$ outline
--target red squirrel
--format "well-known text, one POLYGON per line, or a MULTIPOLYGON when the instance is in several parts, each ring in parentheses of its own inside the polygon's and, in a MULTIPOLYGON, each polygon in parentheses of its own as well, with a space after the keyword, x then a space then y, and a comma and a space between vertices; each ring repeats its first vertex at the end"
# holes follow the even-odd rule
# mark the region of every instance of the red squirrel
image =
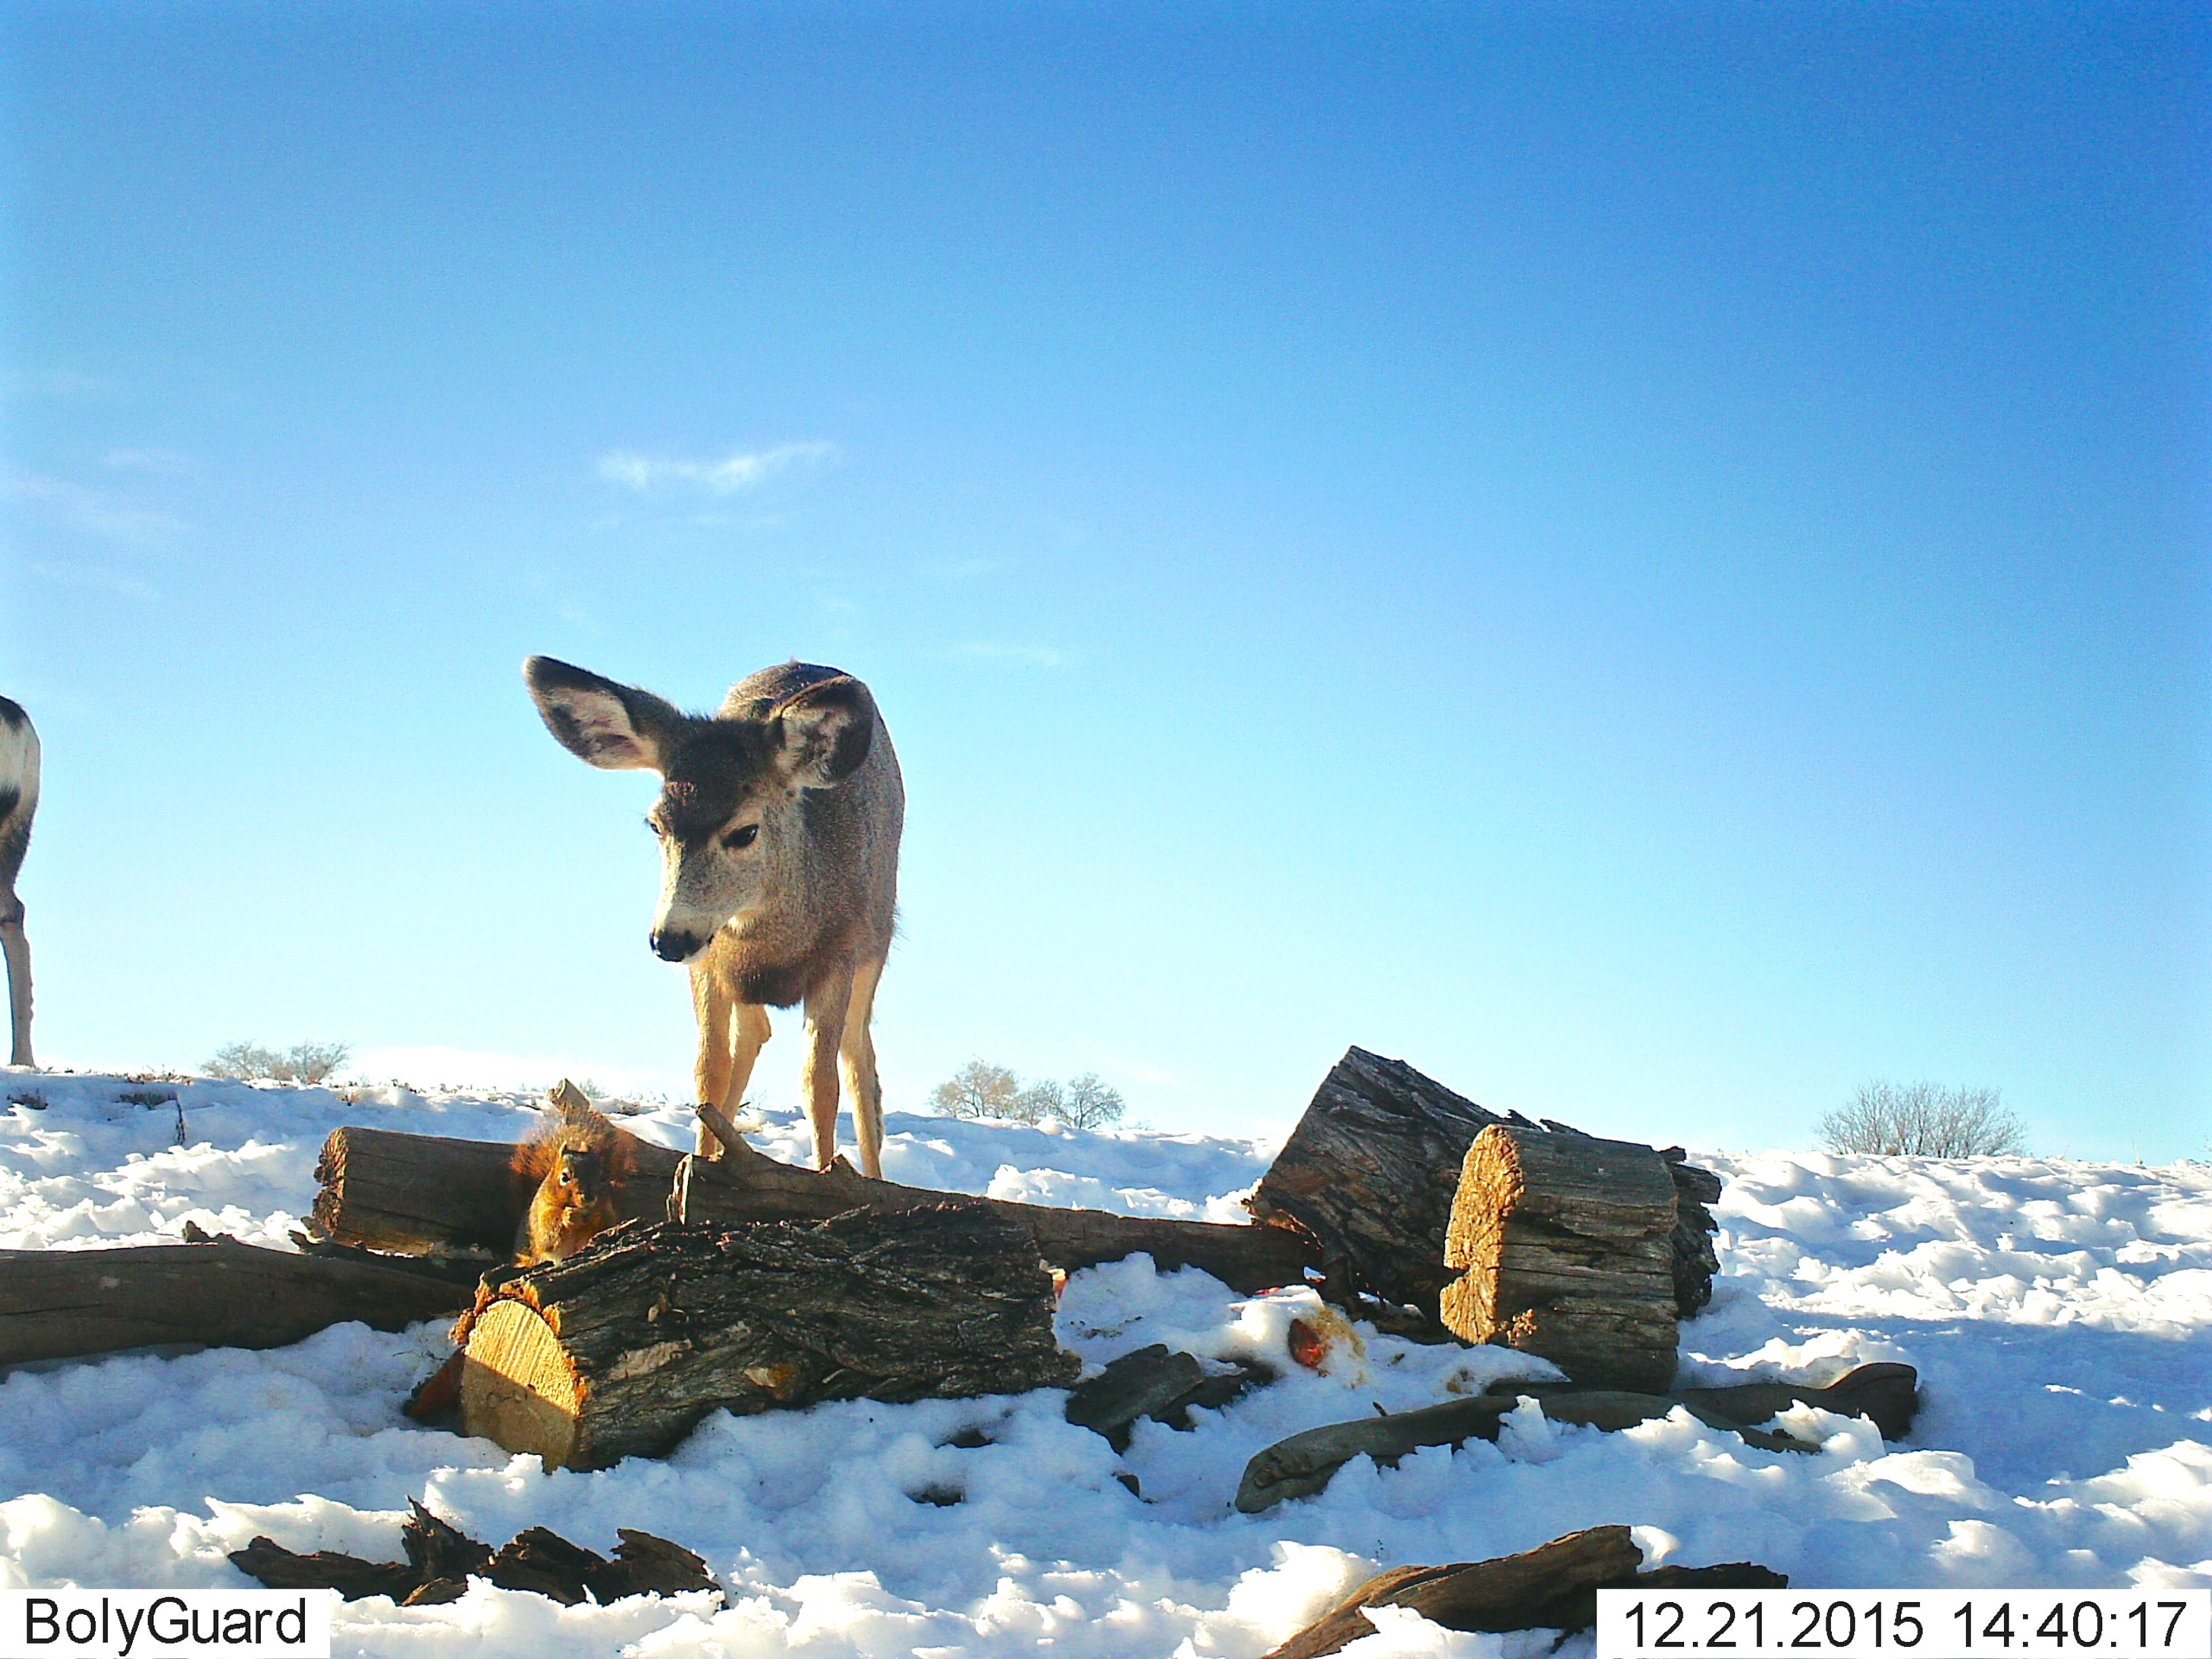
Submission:
POLYGON ((510 1164, 528 1196, 513 1246, 517 1264, 525 1267, 568 1259, 620 1218, 617 1200, 632 1170, 629 1137, 589 1105, 562 1104, 556 1119, 543 1123, 515 1148, 510 1164))

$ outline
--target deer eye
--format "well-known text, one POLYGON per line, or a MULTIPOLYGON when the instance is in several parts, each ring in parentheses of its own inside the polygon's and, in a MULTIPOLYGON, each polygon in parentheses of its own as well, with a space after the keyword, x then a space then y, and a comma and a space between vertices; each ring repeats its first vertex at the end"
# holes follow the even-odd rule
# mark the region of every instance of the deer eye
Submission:
POLYGON ((665 832, 660 823, 650 816, 642 820, 646 827, 659 838, 665 837, 665 832))
POLYGON ((740 849, 752 844, 759 834, 760 826, 757 823, 743 826, 731 831, 722 837, 722 845, 726 848, 733 850, 740 849))

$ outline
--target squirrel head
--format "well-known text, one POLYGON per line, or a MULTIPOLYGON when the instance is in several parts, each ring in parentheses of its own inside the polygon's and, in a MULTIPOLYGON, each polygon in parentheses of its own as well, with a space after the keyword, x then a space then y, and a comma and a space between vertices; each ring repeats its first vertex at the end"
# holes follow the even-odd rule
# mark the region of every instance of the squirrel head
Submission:
POLYGON ((558 1161, 550 1174, 567 1202, 576 1206, 595 1203, 608 1186, 605 1163, 599 1152, 588 1147, 565 1146, 561 1148, 558 1161))

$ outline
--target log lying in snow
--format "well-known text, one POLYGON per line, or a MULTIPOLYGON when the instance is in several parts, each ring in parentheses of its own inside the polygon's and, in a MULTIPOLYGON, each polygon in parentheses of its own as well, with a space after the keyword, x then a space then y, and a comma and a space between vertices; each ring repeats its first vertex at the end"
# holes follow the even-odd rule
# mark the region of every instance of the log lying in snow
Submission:
MULTIPOLYGON (((320 1187, 309 1216, 312 1224, 325 1240, 409 1255, 472 1249, 508 1257, 526 1197, 511 1167, 514 1146, 343 1125, 327 1137, 315 1170, 320 1187)), ((634 1172, 617 1202, 623 1219, 664 1219, 670 1187, 682 1154, 629 1136, 634 1172)))
MULTIPOLYGON (((981 1198, 974 1200, 1031 1234, 1042 1260, 1068 1272, 1144 1252, 1162 1271, 1195 1266, 1243 1293, 1301 1283, 1315 1257, 1308 1242, 1288 1229, 1144 1217, 981 1198)), ((865 1177, 840 1157, 827 1171, 811 1171, 782 1164, 747 1147, 716 1160, 686 1158, 676 1174, 670 1217, 690 1224, 723 1225, 769 1219, 821 1219, 858 1207, 891 1212, 939 1204, 955 1195, 865 1177)))
POLYGON ((505 1589, 534 1590, 565 1605, 578 1605, 590 1596, 604 1605, 629 1595, 720 1589, 702 1558, 662 1538, 631 1528, 618 1528, 616 1557, 611 1561, 543 1528, 529 1528, 495 1553, 410 1500, 411 1517, 402 1526, 405 1562, 380 1563, 327 1550, 300 1555, 261 1535, 228 1558, 240 1571, 271 1589, 337 1589, 347 1601, 382 1594, 405 1606, 434 1605, 460 1599, 471 1577, 482 1577, 505 1589))
POLYGON ((741 1413, 862 1396, 892 1401, 1017 1392, 1072 1382, 1080 1364, 1055 1346, 1053 1286, 1027 1232, 969 1200, 890 1212, 851 1212, 817 1224, 768 1221, 726 1230, 665 1224, 616 1229, 568 1261, 488 1279, 458 1332, 465 1346, 459 1387, 463 1428, 514 1452, 537 1452, 549 1467, 602 1468, 626 1455, 665 1454, 717 1407, 741 1413))
MULTIPOLYGON (((1258 1219, 1299 1230, 1312 1240, 1331 1280, 1330 1299, 1344 1303, 1348 1290, 1364 1290, 1389 1303, 1410 1304, 1434 1317, 1443 1285, 1457 1275, 1444 1261, 1445 1236, 1467 1152, 1483 1129, 1501 1124, 1537 1133, 1540 1127, 1517 1115, 1488 1112, 1403 1063, 1353 1047, 1333 1068, 1247 1205, 1258 1219)), ((1709 1237, 1715 1225, 1705 1206, 1718 1197, 1719 1182, 1710 1172, 1682 1163, 1680 1148, 1659 1154, 1682 1198, 1671 1247, 1679 1316, 1688 1318, 1707 1303, 1716 1264, 1709 1237)), ((1541 1128, 1566 1137, 1579 1132, 1548 1121, 1541 1128)))
POLYGON ((1443 1325, 1469 1343, 1497 1342, 1551 1359, 1583 1386, 1658 1393, 1671 1387, 1676 1368, 1677 1322, 1672 1264, 1677 1193, 1667 1166, 1649 1146, 1494 1124, 1476 1137, 1466 1154, 1445 1239, 1444 1261, 1462 1275, 1442 1290, 1439 1310, 1443 1325))
POLYGON ((1263 1449, 1249 1462, 1235 1503, 1243 1512, 1258 1513, 1278 1503, 1322 1490, 1342 1464, 1363 1454, 1387 1465, 1425 1445, 1456 1445, 1474 1438, 1497 1440, 1503 1419, 1524 1395, 1535 1398, 1550 1420, 1616 1431, 1666 1415, 1679 1406, 1710 1426, 1737 1433, 1760 1449, 1809 1451, 1818 1449, 1785 1435, 1755 1428, 1795 1404, 1808 1404, 1844 1415, 1869 1417, 1886 1438, 1901 1438, 1910 1429, 1917 1399, 1917 1376, 1911 1366, 1884 1363, 1863 1365, 1827 1387, 1774 1382, 1680 1390, 1666 1395, 1580 1389, 1558 1383, 1504 1382, 1492 1393, 1391 1415, 1364 1418, 1303 1431, 1263 1449))
POLYGON ((1492 1632, 1529 1629, 1579 1631, 1595 1623, 1595 1592, 1601 1589, 1786 1589, 1787 1577, 1746 1562, 1698 1568, 1666 1567, 1640 1571, 1641 1556, 1626 1526, 1605 1526, 1571 1534, 1524 1553, 1477 1563, 1400 1568, 1373 1577, 1320 1620, 1273 1650, 1265 1659, 1319 1659, 1376 1632, 1362 1608, 1385 1605, 1407 1607, 1449 1630, 1492 1632))
POLYGON ((221 1239, 206 1243, 100 1249, 0 1251, 0 1365, 80 1356, 163 1343, 266 1348, 288 1346, 332 1324, 357 1320, 380 1330, 398 1330, 416 1321, 446 1316, 470 1305, 471 1289, 447 1280, 368 1262, 293 1254, 221 1239))
POLYGON ((1250 1387, 1273 1381, 1277 1372, 1263 1362, 1248 1359, 1232 1362, 1233 1368, 1214 1374, 1188 1352, 1172 1352, 1162 1344, 1153 1344, 1120 1357, 1071 1392, 1063 1413, 1066 1421, 1101 1434, 1119 1451, 1126 1449, 1137 1419, 1148 1417, 1177 1429, 1190 1429, 1189 1407, 1218 1409, 1233 1401, 1250 1387))
POLYGON ((1847 1417, 1867 1417, 1885 1440, 1900 1440, 1910 1432, 1918 1406, 1916 1369, 1906 1364, 1875 1361, 1857 1366, 1834 1382, 1822 1386, 1778 1382, 1762 1382, 1718 1387, 1676 1389, 1659 1397, 1619 1392, 1580 1389, 1569 1382, 1513 1382, 1492 1384, 1491 1395, 1536 1398, 1548 1417, 1611 1429, 1628 1426, 1651 1415, 1640 1404, 1658 1398, 1669 1407, 1678 1403, 1710 1425, 1740 1429, 1765 1421, 1798 1404, 1807 1405, 1847 1417), (1607 1419, 1624 1408, 1589 1402, 1638 1402, 1638 1414, 1617 1422, 1607 1419))
MULTIPOLYGON (((321 1186, 310 1218, 325 1239, 410 1254, 464 1250, 508 1252, 523 1200, 509 1168, 512 1146, 347 1127, 331 1132, 316 1170, 321 1186)), ((768 1158, 741 1140, 720 1160, 701 1160, 633 1139, 635 1172, 622 1194, 623 1219, 723 1225, 763 1220, 816 1220, 859 1207, 898 1211, 941 1203, 958 1194, 869 1180, 841 1158, 829 1171, 805 1170, 768 1158)), ((1247 1293, 1302 1281, 1316 1256, 1306 1238, 1286 1229, 1191 1221, 982 1200, 993 1211, 1028 1228, 1043 1260, 1068 1271, 1145 1252, 1164 1271, 1194 1265, 1247 1293)))

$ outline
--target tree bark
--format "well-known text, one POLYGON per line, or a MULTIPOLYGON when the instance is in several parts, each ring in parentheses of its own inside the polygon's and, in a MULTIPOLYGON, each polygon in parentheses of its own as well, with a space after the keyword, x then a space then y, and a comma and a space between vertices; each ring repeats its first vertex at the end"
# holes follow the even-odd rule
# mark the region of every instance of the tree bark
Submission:
POLYGON ((701 1557, 665 1539, 631 1528, 619 1528, 616 1557, 611 1561, 543 1528, 527 1528, 496 1553, 410 1499, 411 1516, 403 1527, 404 1562, 381 1563, 326 1550, 304 1555, 285 1549, 264 1534, 228 1558, 242 1571, 271 1589, 336 1588, 346 1601, 381 1595, 407 1607, 441 1604, 460 1599, 473 1577, 505 1588, 532 1591, 572 1607, 592 1597, 604 1606, 629 1595, 720 1590, 701 1557))
MULTIPOLYGON (((327 1240, 400 1254, 484 1251, 510 1260, 517 1226, 529 1196, 511 1165, 514 1146, 347 1126, 331 1131, 315 1170, 320 1187, 310 1213, 311 1224, 327 1240)), ((629 1136, 635 1172, 621 1191, 617 1206, 623 1219, 664 1219, 672 1176, 684 1154, 629 1136)))
POLYGON ((1352 1047, 1327 1075, 1295 1129, 1245 1205, 1260 1222, 1296 1228, 1312 1240, 1327 1273, 1389 1303, 1411 1304, 1434 1316, 1443 1285, 1455 1276, 1443 1264, 1444 1232, 1465 1150, 1486 1127, 1509 1121, 1467 1100, 1403 1063, 1352 1047))
POLYGON ((1498 1342, 1551 1359, 1582 1386, 1661 1394, 1672 1386, 1676 1365, 1677 1322, 1673 1273, 1676 1186, 1660 1155, 1648 1146, 1494 1124, 1477 1136, 1466 1155, 1445 1240, 1444 1261, 1462 1274, 1443 1290, 1440 1312, 1445 1326, 1469 1342, 1498 1342))
POLYGON ((663 1455, 718 1407, 740 1413, 861 1396, 891 1401, 1010 1393, 1073 1382, 1080 1364, 1055 1346, 1051 1279, 1039 1264, 1031 1236, 972 1200, 896 1212, 853 1211, 821 1223, 762 1222, 726 1230, 670 1224, 615 1230, 569 1261, 488 1278, 460 1330, 465 1353, 459 1388, 464 1428, 515 1452, 537 1452, 549 1467, 602 1468, 629 1455, 663 1455))
POLYGON ((1319 1659, 1376 1632, 1362 1608, 1383 1605, 1406 1607, 1449 1630, 1491 1632, 1528 1629, 1582 1630, 1595 1623, 1595 1591, 1608 1588, 1787 1588, 1787 1577, 1751 1564, 1640 1571, 1641 1553, 1626 1527, 1614 1524, 1571 1534, 1524 1553, 1470 1564, 1398 1568, 1371 1579, 1327 1614, 1272 1651, 1265 1659, 1319 1659))
MULTIPOLYGON (((1164 1271, 1194 1266, 1245 1294, 1302 1282, 1315 1258, 1309 1242, 1287 1229, 1124 1215, 981 1198, 975 1201, 1030 1233, 1042 1260, 1067 1272, 1144 1252, 1164 1271)), ((677 1174, 670 1216, 686 1224, 725 1225, 766 1219, 819 1219, 856 1207, 892 1212, 942 1203, 955 1195, 869 1179, 840 1157, 827 1171, 805 1170, 770 1159, 747 1146, 744 1153, 712 1160, 687 1158, 677 1174)))
MULTIPOLYGON (((321 1185, 310 1218, 325 1239, 398 1253, 491 1252, 507 1257, 526 1199, 509 1168, 512 1146, 343 1126, 328 1137, 316 1172, 321 1185)), ((763 1220, 817 1220, 857 1207, 889 1211, 933 1206, 962 1195, 868 1179, 841 1158, 827 1171, 805 1170, 768 1158, 741 1140, 719 1160, 696 1159, 632 1138, 635 1172, 620 1195, 623 1219, 726 1225, 763 1220)), ((1195 1266, 1246 1294, 1302 1281, 1316 1255, 1305 1237, 1284 1228, 1207 1223, 980 1199, 992 1211, 1029 1229, 1042 1259, 1066 1272, 1146 1252, 1164 1272, 1195 1266)))
POLYGON ((1566 1535, 1524 1553, 1477 1563, 1401 1568, 1376 1576, 1317 1621, 1273 1650, 1267 1659, 1317 1659, 1376 1632, 1361 1610, 1370 1606, 1404 1606, 1448 1628, 1464 1631, 1581 1628, 1595 1620, 1595 1589, 1633 1579, 1643 1558, 1626 1526, 1595 1527, 1566 1535))
MULTIPOLYGON (((1404 1064, 1354 1047, 1334 1066, 1247 1205, 1258 1219, 1297 1230, 1311 1240, 1330 1281, 1329 1299, 1346 1304, 1354 1290, 1438 1317, 1442 1291, 1458 1274, 1445 1262, 1445 1237, 1468 1151, 1481 1131, 1495 1125, 1583 1139, 1569 1126, 1486 1110, 1404 1064)), ((1680 1148, 1659 1155, 1686 1198, 1669 1239, 1671 1276, 1680 1317, 1690 1317, 1709 1300, 1716 1263, 1709 1237, 1715 1225, 1705 1206, 1718 1196, 1719 1182, 1710 1172, 1682 1163, 1680 1148)))
POLYGON ((293 1254, 222 1239, 207 1243, 101 1249, 0 1251, 0 1365, 78 1356, 159 1344, 268 1348, 288 1346, 332 1324, 356 1319, 380 1330, 398 1330, 414 1322, 447 1316, 470 1305, 471 1288, 433 1277, 366 1262, 293 1254))
POLYGON ((1421 1447, 1498 1439, 1503 1420, 1525 1396, 1535 1398, 1547 1419, 1616 1431, 1668 1414, 1679 1406, 1710 1426, 1736 1433, 1759 1449, 1812 1451, 1814 1445, 1757 1426, 1800 1402, 1845 1415, 1869 1417, 1886 1439, 1901 1439, 1910 1430, 1917 1403, 1917 1374, 1910 1365, 1878 1362, 1862 1366, 1826 1388, 1775 1382, 1676 1390, 1665 1395, 1583 1389, 1567 1384, 1510 1381, 1492 1385, 1493 1392, 1384 1416, 1370 1416, 1302 1431, 1264 1449, 1248 1462, 1235 1502, 1238 1510, 1252 1514, 1323 1489, 1343 1463, 1364 1454, 1387 1466, 1421 1447))

